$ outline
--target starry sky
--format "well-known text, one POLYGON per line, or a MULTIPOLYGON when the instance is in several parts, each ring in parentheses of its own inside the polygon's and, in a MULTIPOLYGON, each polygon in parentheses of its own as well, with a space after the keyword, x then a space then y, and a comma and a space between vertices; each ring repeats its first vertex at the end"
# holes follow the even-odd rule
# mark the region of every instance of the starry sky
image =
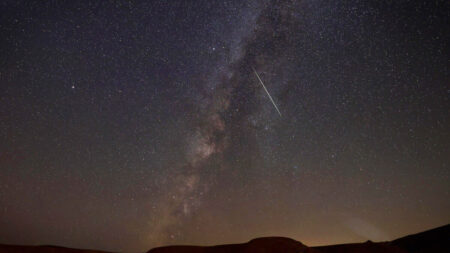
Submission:
POLYGON ((5 0, 0 2, 0 243, 21 244, 50 244, 115 251, 136 252, 167 244, 218 244, 247 241, 256 237, 273 235, 290 237, 311 246, 336 243, 387 240, 450 223, 450 205, 449 36, 448 30, 450 5, 448 1, 281 0, 215 1, 208 0, 184 1, 27 1, 5 0), (273 99, 272 103, 260 82, 265 85, 273 99))

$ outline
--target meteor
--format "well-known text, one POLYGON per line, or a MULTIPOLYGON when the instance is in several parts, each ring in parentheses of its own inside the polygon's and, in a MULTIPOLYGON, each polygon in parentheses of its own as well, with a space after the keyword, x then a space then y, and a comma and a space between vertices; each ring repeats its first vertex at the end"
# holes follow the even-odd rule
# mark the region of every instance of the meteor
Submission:
POLYGON ((259 76, 255 69, 252 67, 253 70, 259 81, 263 87, 268 96, 278 113, 279 113, 280 117, 282 116, 280 111, 275 103, 267 89, 262 81, 259 76))

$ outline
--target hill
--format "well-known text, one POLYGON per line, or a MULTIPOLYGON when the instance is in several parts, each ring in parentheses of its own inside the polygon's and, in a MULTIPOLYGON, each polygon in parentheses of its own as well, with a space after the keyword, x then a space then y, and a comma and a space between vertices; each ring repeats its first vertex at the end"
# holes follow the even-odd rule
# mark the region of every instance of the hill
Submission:
POLYGON ((28 246, 10 245, 0 244, 0 253, 110 253, 108 252, 95 250, 75 249, 63 247, 55 246, 28 246))
POLYGON ((314 253, 319 251, 311 249, 299 242, 289 238, 279 237, 266 237, 264 238, 260 238, 254 239, 246 243, 239 244, 235 244, 212 246, 208 247, 194 246, 173 246, 161 247, 150 250, 148 253, 218 253, 246 253, 255 252, 274 253, 278 252, 291 253, 314 253))

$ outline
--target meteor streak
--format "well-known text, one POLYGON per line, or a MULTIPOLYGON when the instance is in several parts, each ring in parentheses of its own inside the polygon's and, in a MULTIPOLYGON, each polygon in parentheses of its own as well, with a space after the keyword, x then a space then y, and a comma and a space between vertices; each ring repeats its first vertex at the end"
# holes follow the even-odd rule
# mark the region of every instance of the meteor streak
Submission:
POLYGON ((275 103, 267 89, 262 81, 259 76, 255 69, 252 67, 253 70, 259 81, 263 87, 272 103, 279 114, 281 118, 281 116, 282 116, 280 111, 275 103))

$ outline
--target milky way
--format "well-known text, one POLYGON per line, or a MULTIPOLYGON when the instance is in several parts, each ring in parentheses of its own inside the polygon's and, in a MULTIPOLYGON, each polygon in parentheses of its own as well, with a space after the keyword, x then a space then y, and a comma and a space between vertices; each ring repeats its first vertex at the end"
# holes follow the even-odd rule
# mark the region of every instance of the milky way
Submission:
MULTIPOLYGON (((283 52, 289 51, 294 35, 292 31, 301 28, 290 9, 294 8, 293 1, 274 1, 255 8, 263 8, 254 25, 248 28, 253 30, 239 43, 240 48, 233 49, 242 53, 230 62, 218 72, 217 84, 209 92, 210 98, 205 100, 201 106, 208 109, 201 112, 199 124, 188 141, 187 161, 178 174, 171 175, 173 179, 165 197, 161 201, 158 217, 149 235, 158 244, 166 244, 177 235, 173 228, 183 222, 183 218, 188 217, 201 205, 203 194, 207 194, 210 188, 215 186, 210 183, 220 169, 229 170, 228 166, 223 166, 223 152, 228 148, 234 150, 240 145, 229 138, 234 135, 249 134, 246 130, 238 128, 230 129, 226 126, 233 124, 239 127, 247 121, 249 116, 256 114, 259 110, 257 94, 258 90, 255 86, 255 81, 250 74, 257 72, 252 66, 256 66, 260 69, 273 68, 273 63, 277 63, 285 56, 283 52), (205 165, 211 156, 221 157, 211 164, 205 165), (239 93, 245 93, 244 97, 239 93), (276 47, 272 46, 276 43, 276 47)), ((265 87, 264 88, 273 104, 272 98, 265 87)), ((276 111, 281 114, 275 104, 276 111)), ((258 81, 262 82, 258 74, 258 81)))
POLYGON ((0 8, 0 243, 23 244, 49 244, 116 251, 145 251, 152 247, 169 244, 220 244, 246 241, 259 236, 287 236, 309 245, 391 239, 445 224, 450 221, 449 180, 449 135, 448 8, 448 1, 290 1, 272 0, 250 1, 79 1, 54 3, 3 1, 0 8))

